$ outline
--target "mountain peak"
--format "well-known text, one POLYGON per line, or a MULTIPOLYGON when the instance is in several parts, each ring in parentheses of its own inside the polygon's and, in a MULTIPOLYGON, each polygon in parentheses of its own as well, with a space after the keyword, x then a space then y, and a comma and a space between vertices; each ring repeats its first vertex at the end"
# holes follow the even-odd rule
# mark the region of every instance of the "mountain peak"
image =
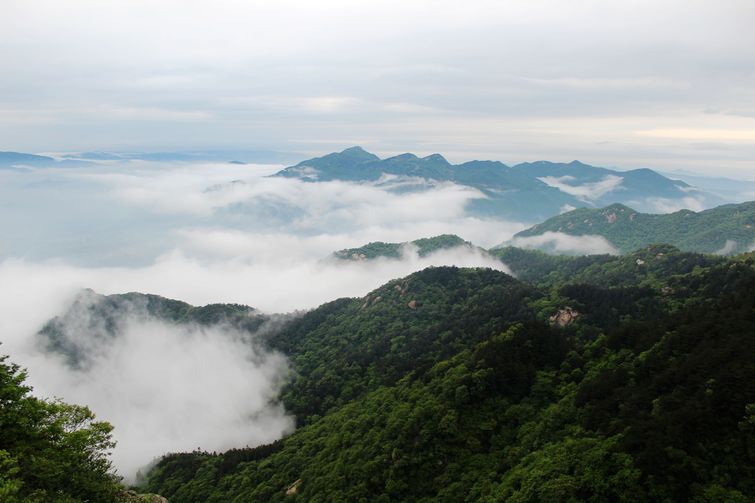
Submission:
POLYGON ((375 155, 367 151, 360 146, 352 146, 338 153, 338 155, 345 156, 356 159, 373 160, 379 160, 378 156, 375 155))
POLYGON ((386 159, 386 161, 399 161, 414 160, 419 158, 414 154, 410 153, 409 153, 403 153, 386 159))
POLYGON ((441 163, 446 164, 448 165, 449 163, 441 154, 435 153, 422 158, 422 160, 430 162, 437 162, 441 163))

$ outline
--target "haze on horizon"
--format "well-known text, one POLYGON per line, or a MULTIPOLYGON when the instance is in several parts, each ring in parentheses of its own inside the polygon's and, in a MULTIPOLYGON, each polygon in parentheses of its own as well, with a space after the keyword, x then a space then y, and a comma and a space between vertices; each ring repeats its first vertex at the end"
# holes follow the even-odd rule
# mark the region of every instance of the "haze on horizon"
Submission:
POLYGON ((544 1, 344 1, 165 1, 5 0, 0 21, 0 56, 5 64, 0 82, 0 150, 39 152, 98 150, 169 150, 215 148, 264 149, 319 154, 357 144, 382 155, 411 151, 421 154, 440 152, 453 161, 488 157, 510 163, 543 159, 562 161, 577 159, 593 164, 623 168, 643 167, 739 177, 751 176, 755 142, 755 33, 751 30, 755 4, 746 0, 571 2, 544 1))

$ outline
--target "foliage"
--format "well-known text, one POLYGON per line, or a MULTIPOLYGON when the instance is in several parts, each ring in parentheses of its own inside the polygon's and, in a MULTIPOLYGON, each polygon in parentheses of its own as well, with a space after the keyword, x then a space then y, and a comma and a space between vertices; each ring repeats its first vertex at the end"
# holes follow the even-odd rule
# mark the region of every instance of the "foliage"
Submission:
MULTIPOLYGON (((523 275, 533 283, 527 284, 500 273, 479 269, 433 268, 390 283, 361 299, 344 299, 324 305, 288 325, 267 342, 290 354, 296 374, 283 396, 288 407, 298 415, 300 429, 273 445, 218 454, 198 452, 165 456, 146 477, 145 487, 177 502, 274 501, 746 501, 755 498, 755 367, 755 259, 748 255, 731 260, 680 252, 672 247, 656 245, 630 256, 551 259, 538 255, 523 275), (563 327, 548 323, 550 314, 567 305, 579 312, 577 320, 563 327)), ((525 258, 533 253, 508 250, 501 256, 525 258)))
POLYGON ((130 320, 154 318, 170 324, 194 324, 202 326, 214 325, 220 323, 232 326, 243 332, 254 332, 259 329, 267 322, 284 318, 263 314, 250 307, 237 304, 214 304, 198 307, 180 301, 149 294, 135 293, 136 292, 104 296, 87 289, 80 291, 65 313, 52 319, 46 323, 37 335, 46 350, 64 355, 69 365, 74 368, 87 366, 92 339, 107 343, 122 334, 130 320), (88 336, 85 340, 77 334, 83 331, 88 336))
POLYGON ((516 234, 514 238, 535 236, 550 232, 559 232, 571 235, 599 235, 604 237, 625 254, 655 243, 668 243, 686 251, 706 253, 717 253, 728 254, 748 251, 755 243, 755 202, 746 202, 739 204, 729 204, 696 213, 689 210, 682 210, 669 214, 653 214, 641 213, 621 204, 613 204, 601 209, 580 208, 551 218, 531 228, 516 234))
POLYGON ((111 470, 108 451, 115 445, 111 438, 112 426, 105 422, 97 422, 88 408, 56 401, 44 401, 30 395, 31 388, 24 384, 27 374, 16 365, 8 362, 5 355, 0 360, 0 500, 4 502, 24 501, 35 502, 113 502, 118 496, 121 488, 111 470))
POLYGON ((334 252, 333 256, 338 259, 345 260, 369 260, 379 258, 400 258, 402 251, 405 247, 415 247, 419 256, 423 257, 439 250, 453 248, 463 246, 472 249, 473 245, 458 236, 450 234, 445 234, 427 238, 423 238, 404 243, 396 243, 372 242, 358 248, 345 249, 334 252))

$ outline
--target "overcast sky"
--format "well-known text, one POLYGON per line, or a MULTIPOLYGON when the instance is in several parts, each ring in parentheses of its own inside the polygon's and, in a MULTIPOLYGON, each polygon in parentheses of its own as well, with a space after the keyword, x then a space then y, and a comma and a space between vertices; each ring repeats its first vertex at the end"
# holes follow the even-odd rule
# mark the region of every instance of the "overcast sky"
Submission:
POLYGON ((226 148, 272 149, 317 154, 357 144, 381 154, 442 152, 452 160, 494 158, 509 163, 535 159, 572 160, 625 168, 643 166, 716 174, 753 175, 755 151, 755 3, 751 0, 499 1, 391 1, 107 0, 3 0, 0 18, 0 149, 39 152, 93 150, 144 150, 226 148))

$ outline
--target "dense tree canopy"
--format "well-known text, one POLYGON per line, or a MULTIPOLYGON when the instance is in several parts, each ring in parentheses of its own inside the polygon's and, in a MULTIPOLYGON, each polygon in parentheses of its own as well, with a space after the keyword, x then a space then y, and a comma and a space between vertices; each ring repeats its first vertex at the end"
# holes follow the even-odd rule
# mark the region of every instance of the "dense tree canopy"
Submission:
MULTIPOLYGON (((214 453, 198 452, 168 455, 147 475, 144 485, 176 502, 279 501, 751 501, 755 496, 755 338, 755 258, 751 254, 727 259, 684 253, 667 246, 653 246, 629 256, 553 259, 538 255, 526 265, 525 282, 485 269, 432 268, 390 283, 361 299, 342 299, 312 311, 270 337, 269 344, 290 354, 295 373, 282 398, 298 417, 300 429, 272 445, 214 453)), ((508 250, 508 257, 529 253, 508 250)))
POLYGON ((30 395, 31 388, 25 384, 26 373, 16 365, 7 361, 7 356, 0 356, 0 501, 7 502, 113 502, 120 496, 120 487, 112 471, 108 455, 114 444, 111 438, 112 426, 105 422, 98 422, 88 408, 59 401, 45 401, 30 395))

